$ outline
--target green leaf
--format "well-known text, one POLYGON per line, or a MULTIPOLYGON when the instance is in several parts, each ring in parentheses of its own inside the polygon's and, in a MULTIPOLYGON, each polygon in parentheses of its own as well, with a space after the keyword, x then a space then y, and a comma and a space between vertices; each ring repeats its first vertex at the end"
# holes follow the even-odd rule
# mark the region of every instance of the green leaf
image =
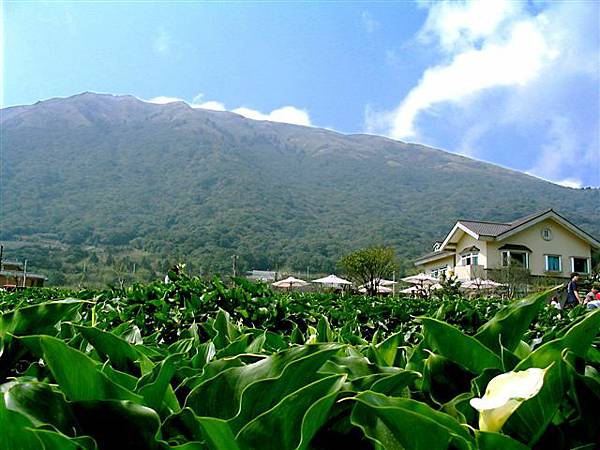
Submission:
POLYGON ((565 359, 569 354, 584 357, 597 334, 600 329, 600 310, 586 314, 583 319, 571 326, 562 337, 546 343, 534 351, 516 367, 514 371, 525 370, 531 367, 545 368, 549 367, 544 378, 544 385, 536 396, 524 402, 512 415, 505 424, 503 429, 511 435, 530 445, 534 445, 542 435, 558 410, 573 379, 573 373, 565 359))
POLYGON ((93 327, 77 326, 75 327, 83 336, 95 349, 104 360, 109 359, 112 366, 117 370, 139 376, 141 367, 142 373, 146 373, 151 370, 154 365, 146 356, 140 353, 129 343, 125 340, 111 333, 93 327))
POLYGON ((246 423, 274 406, 283 398, 317 379, 325 377, 317 372, 326 360, 335 352, 338 348, 326 348, 321 351, 296 360, 289 363, 278 377, 270 379, 259 380, 247 386, 241 395, 241 400, 238 414, 229 422, 234 432, 238 432, 246 423))
POLYGON ((3 397, 0 393, 0 449, 21 450, 43 450, 43 446, 41 442, 33 432, 29 428, 33 425, 26 417, 17 412, 7 409, 3 397))
MULTIPOLYGON (((239 411, 242 393, 250 384, 262 380, 279 377, 288 365, 297 360, 315 355, 318 362, 322 363, 333 353, 338 350, 339 346, 332 344, 308 345, 295 348, 266 358, 255 363, 239 367, 233 367, 218 373, 215 377, 204 381, 193 389, 187 397, 185 406, 190 407, 199 416, 207 416, 228 419, 234 417, 239 411)), ((297 374, 299 378, 306 374, 297 374)))
POLYGON ((457 363, 476 374, 479 374, 487 368, 494 368, 503 369, 502 360, 492 351, 477 340, 462 333, 459 329, 439 320, 430 318, 423 317, 419 319, 423 323, 424 331, 424 338, 432 347, 432 349, 441 355, 457 363))
POLYGON ((311 440, 327 419, 328 414, 345 379, 344 375, 333 375, 310 384, 286 396, 275 406, 245 425, 240 431, 236 437, 242 448, 253 449, 259 448, 283 450, 306 449, 311 440))
POLYGON ((472 445, 472 439, 466 428, 450 416, 435 410, 423 403, 410 399, 388 397, 384 395, 367 391, 352 399, 357 402, 352 412, 351 420, 353 424, 361 428, 367 437, 386 450, 398 449, 425 450, 447 449, 451 448, 470 449, 472 445))
POLYGON ((0 315, 0 338, 4 338, 9 334, 20 336, 30 334, 56 334, 55 326, 58 321, 71 319, 82 306, 82 305, 89 302, 73 299, 66 299, 64 300, 47 302, 18 309, 0 315))
POLYGON ((510 351, 514 352, 531 322, 545 305, 548 298, 556 290, 555 289, 535 294, 520 300, 516 300, 508 306, 502 309, 489 321, 480 328, 474 338, 500 355, 501 345, 510 351))
POLYGON ((175 368, 173 361, 179 355, 170 355, 157 366, 151 375, 155 375, 149 380, 140 380, 143 385, 139 388, 138 392, 144 399, 145 404, 157 411, 160 411, 164 401, 167 407, 173 412, 177 412, 181 409, 170 384, 169 384, 175 372, 175 368))
POLYGON ((527 450, 531 448, 503 434, 490 432, 477 431, 476 436, 477 448, 480 450, 496 450, 500 449, 505 450, 527 450))
POLYGON ((211 450, 239 450, 240 448, 228 423, 221 419, 210 417, 198 417, 197 420, 200 426, 202 434, 208 445, 211 450))
POLYGON ((96 450, 97 448, 95 441, 92 438, 85 436, 74 438, 69 437, 65 435, 51 430, 41 429, 31 429, 32 433, 43 443, 44 450, 78 450, 82 449, 91 450, 96 450))
POLYGON ((129 401, 109 400, 97 400, 95 401, 78 401, 72 403, 73 413, 77 418, 78 426, 82 433, 91 436, 97 441, 99 449, 114 449, 121 448, 131 450, 151 450, 160 448, 156 439, 160 424, 159 416, 151 409, 129 401))
POLYGON ((212 340, 217 350, 223 349, 241 335, 240 330, 231 323, 229 314, 225 310, 220 309, 212 326, 215 332, 215 336, 212 340))
POLYGON ((333 333, 330 326, 329 322, 326 316, 322 316, 319 320, 317 327, 317 342, 321 342, 325 343, 334 341, 333 333))
POLYGON ((400 346, 403 341, 403 333, 399 332, 394 334, 375 346, 371 345, 370 348, 369 356, 373 358, 376 364, 384 366, 395 366, 399 355, 400 346))
POLYGON ((140 402, 141 398, 112 381, 107 376, 101 372, 97 363, 83 353, 70 347, 60 340, 49 336, 35 336, 37 337, 22 339, 27 343, 37 339, 45 360, 54 378, 69 400, 94 400, 111 399, 130 400, 140 402))
POLYGON ((53 390, 48 384, 37 382, 29 382, 15 381, 1 386, 4 393, 4 400, 8 408, 13 411, 20 413, 29 419, 33 425, 38 426, 49 424, 64 433, 71 433, 75 425, 75 420, 70 407, 62 394, 53 390))

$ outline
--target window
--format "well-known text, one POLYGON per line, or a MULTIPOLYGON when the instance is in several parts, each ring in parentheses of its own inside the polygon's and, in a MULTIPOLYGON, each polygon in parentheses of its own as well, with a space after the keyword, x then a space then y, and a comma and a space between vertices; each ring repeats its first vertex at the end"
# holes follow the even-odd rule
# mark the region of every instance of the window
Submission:
POLYGON ((585 273, 589 273, 589 269, 588 258, 575 257, 571 257, 571 268, 572 272, 585 273))
POLYGON ((561 272, 562 270, 562 259, 560 255, 545 255, 545 271, 561 272))
POLYGON ((447 266, 441 266, 443 267, 438 267, 431 270, 431 276, 438 278, 443 274, 445 274, 446 270, 447 270, 447 266))
POLYGON ((508 251, 503 251, 502 254, 502 266, 504 267, 508 267, 510 262, 510 252, 508 251))
POLYGON ((466 253, 468 254, 461 255, 461 259, 462 263, 463 266, 472 265, 478 265, 478 254, 476 253, 466 253))
POLYGON ((542 238, 547 241, 553 240, 552 239, 552 232, 550 228, 547 227, 542 230, 542 238))
POLYGON ((502 266, 507 267, 512 264, 515 264, 528 269, 529 267, 529 252, 510 250, 511 251, 502 251, 502 266))

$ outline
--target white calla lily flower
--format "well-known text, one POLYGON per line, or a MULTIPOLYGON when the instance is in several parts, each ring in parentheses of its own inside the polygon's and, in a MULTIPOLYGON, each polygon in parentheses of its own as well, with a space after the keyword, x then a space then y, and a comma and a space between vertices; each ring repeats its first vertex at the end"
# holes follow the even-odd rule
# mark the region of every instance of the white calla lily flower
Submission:
POLYGON ((481 431, 486 431, 495 432, 499 431, 510 416, 523 402, 537 395, 543 385, 545 373, 547 369, 531 368, 524 371, 505 373, 497 376, 490 381, 482 398, 474 398, 470 400, 471 406, 480 412, 479 427, 481 431))

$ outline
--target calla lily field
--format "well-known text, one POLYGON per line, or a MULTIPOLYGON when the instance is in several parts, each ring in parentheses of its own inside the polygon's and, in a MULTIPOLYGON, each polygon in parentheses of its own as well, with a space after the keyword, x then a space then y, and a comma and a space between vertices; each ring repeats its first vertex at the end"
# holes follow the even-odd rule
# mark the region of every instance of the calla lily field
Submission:
POLYGON ((441 291, 429 299, 387 298, 319 293, 274 293, 266 286, 235 278, 230 286, 217 278, 209 281, 169 272, 170 281, 95 291, 46 289, 0 292, 0 449, 177 449, 181 450, 310 449, 459 449, 598 448, 600 437, 600 312, 578 307, 566 312, 547 307, 550 291, 536 293, 516 301, 487 298, 465 299, 455 292, 441 291))

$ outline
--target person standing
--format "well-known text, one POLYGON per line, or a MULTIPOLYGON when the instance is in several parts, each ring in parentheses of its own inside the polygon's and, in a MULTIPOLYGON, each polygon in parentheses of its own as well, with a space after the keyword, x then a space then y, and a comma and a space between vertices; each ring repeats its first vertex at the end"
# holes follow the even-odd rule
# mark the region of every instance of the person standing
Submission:
POLYGON ((582 303, 579 294, 577 290, 577 283, 579 280, 579 274, 575 272, 571 274, 571 280, 567 286, 567 297, 565 307, 574 307, 582 303))

